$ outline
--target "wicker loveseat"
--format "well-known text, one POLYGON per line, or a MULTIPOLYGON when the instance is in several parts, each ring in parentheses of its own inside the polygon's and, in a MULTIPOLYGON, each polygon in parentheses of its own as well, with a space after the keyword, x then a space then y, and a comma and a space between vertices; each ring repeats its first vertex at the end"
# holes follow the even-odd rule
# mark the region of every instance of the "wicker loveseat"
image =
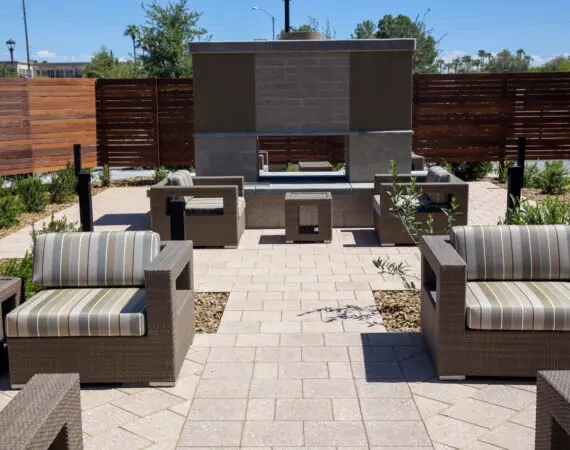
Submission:
POLYGON ((522 376, 535 377, 538 370, 551 369, 570 369, 570 226, 556 225, 539 226, 475 226, 453 227, 449 238, 442 236, 424 236, 422 243, 421 329, 432 355, 437 374, 441 378, 463 378, 467 376, 522 376))
MULTIPOLYGON (((469 185, 465 182, 438 166, 432 166, 426 175, 415 177, 417 187, 421 189, 423 194, 417 207, 416 219, 421 222, 425 222, 430 215, 434 218, 435 233, 444 233, 447 226, 447 216, 442 209, 450 206, 452 195, 456 199, 458 206, 455 217, 455 225, 464 225, 468 223, 468 199, 469 185)), ((392 179, 390 174, 377 174, 374 178, 374 188, 373 205, 374 223, 376 234, 381 244, 410 245, 415 243, 400 218, 396 216, 393 210, 394 206, 389 194, 393 189, 392 179)), ((397 181, 402 185, 409 183, 412 178, 412 174, 400 174, 397 181)))
POLYGON ((237 247, 245 227, 245 215, 244 180, 242 176, 228 177, 205 177, 191 176, 187 170, 181 170, 171 174, 164 180, 153 186, 149 191, 152 229, 164 240, 170 239, 170 221, 168 204, 171 199, 184 199, 186 203, 185 211, 186 239, 193 241, 194 246, 215 247, 237 247))
POLYGON ((82 383, 140 383, 158 385, 173 385, 194 337, 195 308, 193 298, 192 243, 187 241, 161 243, 158 234, 149 231, 131 232, 53 233, 38 236, 35 242, 34 255, 33 282, 41 287, 41 291, 9 313, 6 317, 10 378, 13 387, 23 386, 35 373, 79 372, 82 383))

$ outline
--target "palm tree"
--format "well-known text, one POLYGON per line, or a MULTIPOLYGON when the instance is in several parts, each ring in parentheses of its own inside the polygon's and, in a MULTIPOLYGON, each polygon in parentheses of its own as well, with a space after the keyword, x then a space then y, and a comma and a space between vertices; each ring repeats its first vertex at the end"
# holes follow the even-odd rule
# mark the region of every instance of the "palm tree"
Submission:
POLYGON ((136 39, 139 33, 139 28, 135 25, 128 25, 125 30, 123 34, 123 36, 132 38, 133 44, 133 56, 135 62, 136 60, 136 39))

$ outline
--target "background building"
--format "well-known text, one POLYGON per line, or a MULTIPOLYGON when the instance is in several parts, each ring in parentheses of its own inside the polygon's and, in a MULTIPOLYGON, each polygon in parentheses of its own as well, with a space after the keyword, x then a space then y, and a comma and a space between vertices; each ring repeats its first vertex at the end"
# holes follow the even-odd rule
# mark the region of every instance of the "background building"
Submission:
MULTIPOLYGON (((31 77, 69 78, 81 78, 88 62, 45 62, 37 63, 33 62, 30 63, 31 77)), ((28 72, 28 67, 26 62, 14 61, 15 69, 19 77, 25 77, 28 72)), ((0 61, 0 64, 5 65, 11 65, 10 61, 0 61)))

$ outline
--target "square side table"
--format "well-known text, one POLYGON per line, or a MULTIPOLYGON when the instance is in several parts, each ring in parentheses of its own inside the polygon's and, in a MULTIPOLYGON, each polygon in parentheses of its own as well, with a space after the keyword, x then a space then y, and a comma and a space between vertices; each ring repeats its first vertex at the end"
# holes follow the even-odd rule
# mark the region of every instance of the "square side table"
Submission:
POLYGON ((329 192, 288 192, 285 196, 285 239, 287 243, 296 242, 332 242, 332 194, 329 192), (307 226, 300 226, 300 206, 316 206, 318 211, 318 224, 307 226))

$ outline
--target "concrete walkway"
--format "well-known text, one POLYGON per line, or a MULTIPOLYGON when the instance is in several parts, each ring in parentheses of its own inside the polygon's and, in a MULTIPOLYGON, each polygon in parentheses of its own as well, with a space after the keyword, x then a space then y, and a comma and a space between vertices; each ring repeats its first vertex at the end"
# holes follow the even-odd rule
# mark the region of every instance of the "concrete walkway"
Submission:
MULTIPOLYGON (((238 249, 196 249, 194 270, 197 291, 230 291, 230 297, 217 334, 197 335, 174 388, 95 387, 81 389, 85 449, 176 448, 342 448, 533 449, 535 388, 532 382, 486 380, 469 380, 463 383, 438 382, 420 333, 386 333, 373 300, 373 290, 399 288, 399 282, 381 277, 371 261, 380 255, 409 263, 414 274, 419 275, 419 252, 413 247, 379 247, 372 230, 334 229, 334 241, 329 244, 284 245, 281 230, 246 230, 238 249)), ((112 189, 98 196, 95 203, 106 197, 98 217, 107 217, 105 227, 127 228, 130 223, 122 218, 145 210, 144 188, 128 190, 112 189), (115 196, 121 199, 109 204, 115 196)), ((473 183, 470 194, 475 206, 470 208, 470 222, 496 223, 506 203, 506 194, 488 183, 473 183)), ((7 389, 8 378, 1 378, 0 409, 16 393, 7 389)))

